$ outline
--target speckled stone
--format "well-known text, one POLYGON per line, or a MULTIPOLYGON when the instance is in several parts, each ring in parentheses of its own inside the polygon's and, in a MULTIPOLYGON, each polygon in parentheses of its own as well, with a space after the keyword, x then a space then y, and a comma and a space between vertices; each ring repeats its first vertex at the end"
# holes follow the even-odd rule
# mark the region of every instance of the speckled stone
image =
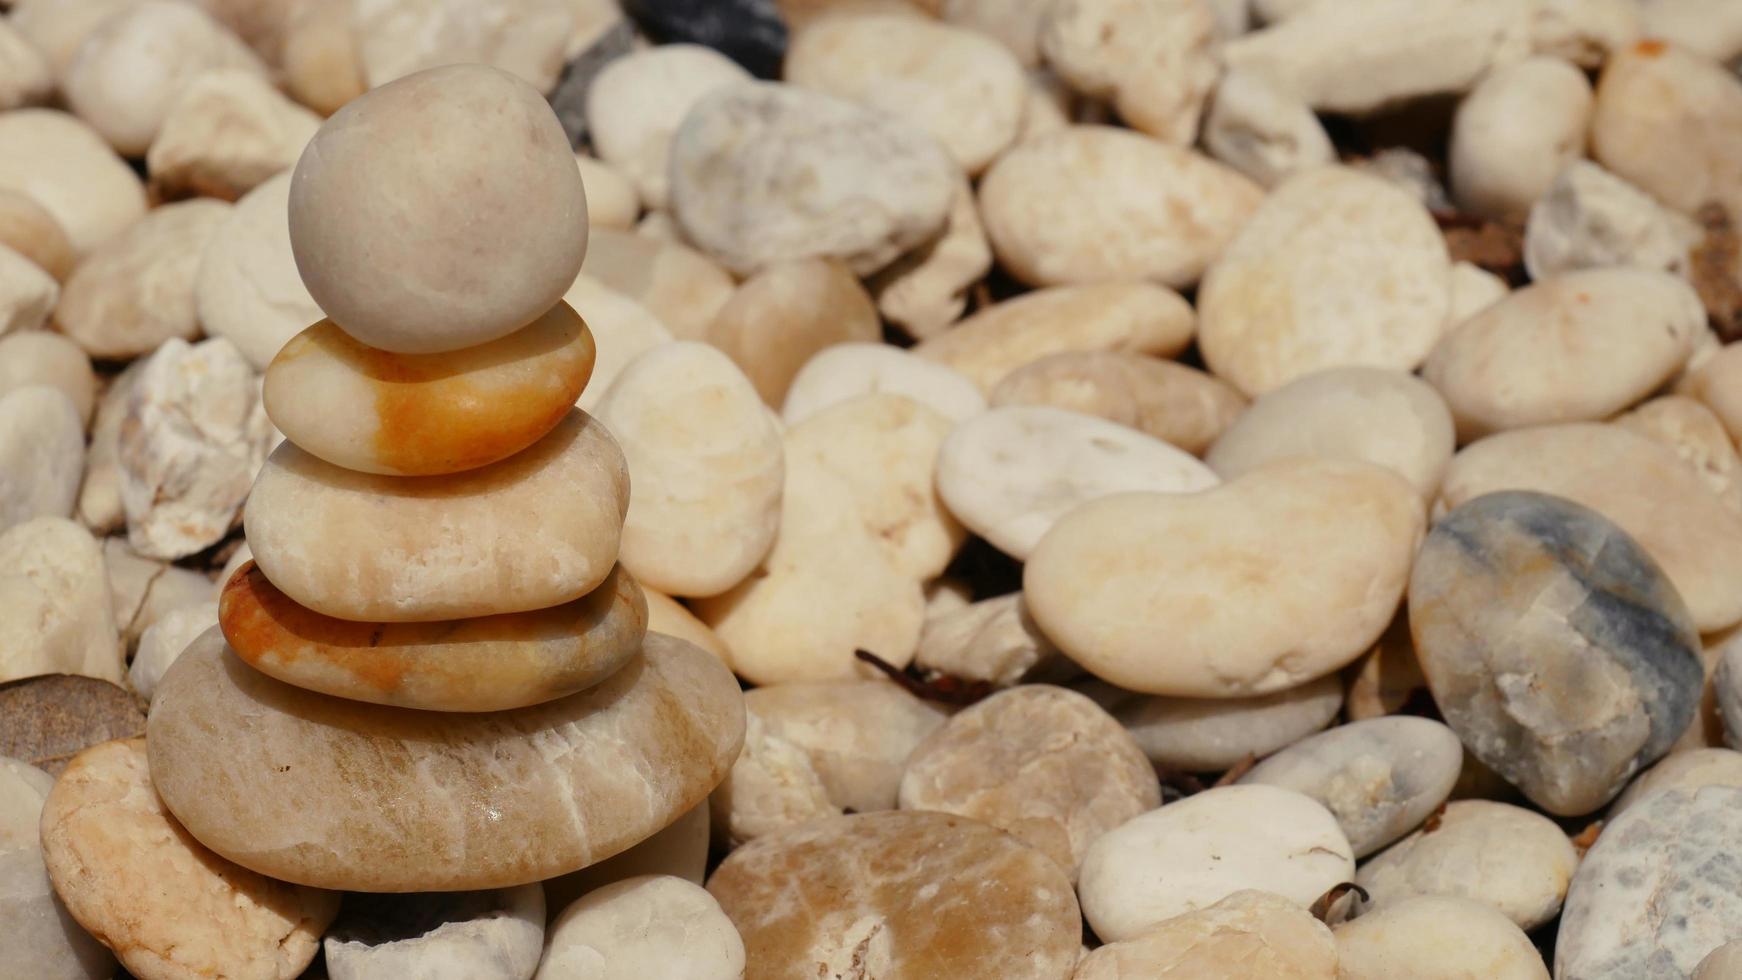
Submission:
POLYGON ((1672 790, 1694 791, 1702 787, 1715 785, 1742 788, 1742 752, 1721 748, 1695 748, 1672 753, 1639 775, 1615 801, 1608 812, 1611 821, 1628 808, 1651 794, 1672 790))
POLYGON ((424 893, 411 895, 353 894, 346 898, 343 911, 323 940, 326 967, 331 980, 382 980, 389 977, 415 977, 421 980, 526 980, 538 964, 543 945, 546 910, 542 887, 534 883, 513 888, 489 891, 424 893))
POLYGON ((1450 795, 1462 766, 1463 748, 1450 728, 1430 719, 1400 716, 1378 718, 1340 726, 1297 742, 1255 766, 1238 782, 1274 785, 1304 793, 1325 805, 1337 817, 1357 857, 1365 857, 1421 824, 1450 795))
POLYGON ((1634 980, 1641 977, 1679 977, 1693 972, 1703 957, 1719 946, 1742 937, 1742 865, 1733 843, 1742 835, 1742 789, 1712 786, 1693 791, 1671 791, 1646 798, 1607 825, 1579 867, 1567 896, 1556 943, 1555 976, 1561 980, 1634 980))
POLYGON ((1073 878, 1085 852, 1100 835, 1161 804, 1160 788, 1154 772, 1135 741, 1110 715, 1085 696, 1065 688, 1035 684, 1003 691, 960 712, 913 750, 900 783, 900 808, 946 812, 983 820, 1010 833, 1057 861, 1073 878))
POLYGON ((619 564, 599 588, 569 603, 526 612, 422 623, 374 623, 335 619, 300 606, 273 585, 251 562, 224 584, 217 619, 233 652, 258 670, 295 686, 355 700, 435 711, 493 711, 524 707, 572 694, 604 679, 639 652, 648 620, 645 598, 636 582, 619 564))
POLYGON ((1065 873, 1041 853, 976 820, 936 813, 899 811, 848 816, 813 822, 745 845, 732 853, 713 875, 707 886, 739 930, 747 951, 746 980, 813 980, 817 977, 874 977, 886 980, 1064 980, 1079 956, 1081 928, 1078 904, 1065 873))
POLYGON ((1420 895, 1452 895, 1480 901, 1502 912, 1522 929, 1533 929, 1557 915, 1579 857, 1565 833, 1551 820, 1529 809, 1486 800, 1460 800, 1451 802, 1424 827, 1366 862, 1355 879, 1371 897, 1366 908, 1383 907, 1420 895))
POLYGON ((1549 812, 1564 815, 1588 813, 1614 797, 1637 770, 1664 754, 1691 721, 1703 687, 1699 640, 1686 606, 1659 567, 1632 538, 1602 515, 1565 499, 1529 492, 1501 492, 1480 497, 1450 512, 1432 529, 1417 559, 1409 587, 1409 612, 1416 651, 1437 703, 1470 751, 1549 812))
POLYGON ((641 654, 600 684, 574 696, 515 711, 456 716, 370 705, 300 690, 256 672, 227 649, 219 632, 209 631, 180 657, 160 682, 148 725, 153 779, 165 803, 201 842, 240 864, 284 880, 365 891, 463 890, 502 887, 564 874, 628 848, 695 805, 724 775, 742 740, 743 710, 738 685, 715 657, 681 640, 650 633, 641 654), (210 732, 245 729, 251 737, 211 739, 210 732))

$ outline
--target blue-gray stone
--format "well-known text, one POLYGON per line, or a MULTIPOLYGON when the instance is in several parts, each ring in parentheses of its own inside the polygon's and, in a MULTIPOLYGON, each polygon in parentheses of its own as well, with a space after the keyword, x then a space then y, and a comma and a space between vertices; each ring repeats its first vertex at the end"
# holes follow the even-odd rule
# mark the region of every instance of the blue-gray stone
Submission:
POLYGON ((623 9, 639 23, 643 30, 660 43, 693 43, 713 48, 735 61, 759 78, 778 79, 788 40, 788 30, 774 0, 623 0, 623 9))
POLYGON ((1590 813, 1618 794, 1633 774, 1665 753, 1691 722, 1704 685, 1698 636, 1685 603, 1655 561, 1622 529, 1590 508, 1545 494, 1509 490, 1476 498, 1446 514, 1428 534, 1412 572, 1407 605, 1418 658, 1441 713, 1469 750, 1543 808, 1560 816, 1590 813))

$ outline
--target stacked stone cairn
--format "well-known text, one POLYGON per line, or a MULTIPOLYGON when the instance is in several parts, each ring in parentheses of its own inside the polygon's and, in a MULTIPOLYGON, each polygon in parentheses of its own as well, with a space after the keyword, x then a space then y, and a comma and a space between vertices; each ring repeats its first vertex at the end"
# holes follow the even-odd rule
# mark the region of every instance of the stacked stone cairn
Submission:
MULTIPOLYGON (((222 587, 219 627, 201 635, 161 680, 143 746, 133 745, 120 768, 149 766, 149 784, 178 824, 211 851, 284 889, 282 910, 300 906, 307 957, 336 905, 312 889, 381 893, 506 889, 573 872, 643 841, 701 803, 727 773, 743 742, 744 706, 737 682, 718 658, 683 640, 647 632, 647 599, 616 558, 629 490, 625 457, 601 424, 574 406, 594 367, 595 345, 586 323, 561 298, 580 268, 588 237, 584 189, 560 126, 539 93, 512 76, 484 66, 457 66, 418 73, 355 100, 326 123, 297 164, 291 194, 291 233, 300 273, 329 317, 306 329, 280 351, 264 379, 267 410, 285 436, 257 478, 244 520, 254 555, 222 587)), ((79 907, 79 876, 101 872, 101 856, 55 846, 65 836, 45 830, 56 885, 80 920, 103 926, 104 913, 79 907)))

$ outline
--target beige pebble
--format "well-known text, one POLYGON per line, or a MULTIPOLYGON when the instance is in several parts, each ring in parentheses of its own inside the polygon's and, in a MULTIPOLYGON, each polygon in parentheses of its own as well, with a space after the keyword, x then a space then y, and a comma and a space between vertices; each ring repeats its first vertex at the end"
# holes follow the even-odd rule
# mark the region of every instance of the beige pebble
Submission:
POLYGON ((1188 146, 1195 141, 1200 115, 1219 74, 1214 13, 1200 0, 1062 0, 1049 7, 1042 23, 1040 45, 1050 66, 1075 89, 1087 97, 1109 100, 1122 119, 1136 130, 1175 145, 1188 146))
POLYGON ((83 257, 143 217, 147 208, 142 182, 87 123, 69 114, 49 109, 22 109, 0 115, 0 188, 21 192, 43 208, 60 226, 77 256, 83 257))
POLYGON ((745 945, 719 903, 700 885, 671 876, 643 876, 618 881, 590 892, 563 910, 550 927, 535 979, 558 980, 586 977, 595 980, 638 980, 649 977, 682 977, 688 980, 741 980, 745 974, 745 945))
POLYGON ((127 368, 110 380, 99 401, 90 431, 83 479, 80 486, 76 513, 81 524, 96 533, 106 533, 122 528, 125 523, 125 510, 121 499, 118 448, 121 427, 126 418, 131 389, 138 379, 149 358, 135 360, 127 368))
POLYGON ((637 357, 621 372, 597 408, 598 418, 617 439, 626 459, 632 488, 618 559, 642 582, 668 594, 690 596, 716 595, 736 585, 762 561, 773 543, 778 526, 784 467, 781 437, 746 376, 719 350, 691 340, 662 345, 637 357))
POLYGON ((1441 234, 1425 207, 1383 181, 1342 167, 1322 167, 1297 174, 1276 187, 1208 270, 1198 296, 1200 349, 1210 369, 1252 397, 1319 369, 1353 365, 1411 370, 1425 359, 1443 329, 1449 305, 1450 263, 1441 234))
POLYGON ((810 358, 793 378, 782 405, 782 420, 791 427, 837 404, 865 395, 886 393, 905 396, 958 423, 986 410, 986 398, 964 374, 894 346, 878 343, 850 342, 827 346, 810 358))
POLYGON ((1072 123, 1072 112, 1084 110, 1085 102, 1077 98, 1067 85, 1049 67, 1033 67, 1027 72, 1028 102, 1022 129, 1016 142, 1023 143, 1069 127, 1072 123))
POLYGON ((883 317, 917 339, 934 336, 958 321, 966 309, 968 291, 985 277, 992 265, 992 252, 978 213, 978 205, 972 187, 964 180, 959 182, 944 231, 935 239, 902 256, 867 282, 883 317))
POLYGON ((948 977, 957 980, 1049 980, 1066 977, 1075 964, 1081 944, 1081 918, 1068 878, 1052 861, 1010 836, 975 820, 935 813, 898 811, 831 818, 764 837, 734 851, 711 877, 708 888, 736 925, 748 951, 749 978, 860 976, 901 980, 948 977))
POLYGON ((1343 700, 1342 681, 1332 674, 1295 687, 1259 696, 1208 699, 1155 696, 1122 691, 1110 685, 1094 683, 1084 687, 1084 693, 1100 702, 1132 735, 1153 764, 1165 770, 1191 772, 1220 772, 1250 757, 1263 758, 1322 729, 1336 717, 1343 700))
POLYGON ((1500 430, 1553 423, 1597 420, 1629 407, 1671 378, 1687 360, 1705 316, 1697 295, 1685 281, 1663 272, 1619 267, 1568 272, 1519 290, 1449 332, 1430 354, 1422 374, 1446 399, 1464 442, 1500 430), (1639 329, 1647 321, 1653 329, 1639 329))
POLYGON ((1043 405, 1102 418, 1137 429, 1191 453, 1202 454, 1246 409, 1246 400, 1233 387, 1207 373, 1167 360, 1124 351, 1084 351, 1060 353, 1040 358, 1006 374, 991 391, 989 402, 996 408, 1018 405, 1043 405))
POLYGON ((1710 489, 1731 509, 1742 512, 1742 461, 1721 422, 1713 412, 1698 401, 1682 395, 1664 395, 1646 402, 1615 420, 1616 424, 1658 441, 1674 449, 1684 462, 1696 472, 1710 489))
POLYGON ((1668 446, 1615 425, 1573 423, 1513 431, 1485 438, 1457 453, 1448 469, 1435 510, 1452 508, 1478 496, 1500 490, 1530 490, 1564 497, 1599 512, 1632 536, 1661 567, 1685 601, 1700 632, 1710 633, 1742 620, 1742 597, 1733 586, 1742 579, 1742 522, 1668 446))
POLYGON ((960 171, 937 140, 901 120, 822 93, 780 84, 746 82, 719 88, 694 106, 671 141, 671 207, 685 236, 734 272, 745 276, 771 264, 814 257, 838 259, 859 276, 875 273, 909 250, 930 240, 946 226, 960 171))
POLYGON ((14 27, 48 60, 55 79, 61 78, 86 37, 105 21, 133 4, 137 0, 92 0, 86 3, 70 4, 54 0, 17 0, 11 7, 10 18, 14 27))
POLYGON ((194 293, 198 321, 209 335, 231 340, 256 370, 264 371, 283 345, 302 330, 325 317, 298 275, 290 240, 287 218, 291 176, 287 171, 269 179, 242 196, 215 227, 200 258, 194 293))
POLYGON ((459 64, 482 64, 518 77, 540 93, 549 93, 557 79, 575 18, 567 0, 355 0, 352 27, 361 74, 372 89, 424 70, 459 64))
POLYGON ((787 458, 779 528, 771 551, 751 577, 721 596, 698 600, 693 608, 732 651, 734 671, 754 684, 874 676, 871 667, 856 661, 855 650, 866 649, 893 666, 904 667, 913 658, 924 616, 924 597, 919 581, 891 564, 884 543, 871 537, 848 482, 807 453, 787 458))
MULTIPOLYGON (((1742 11, 1722 0, 1653 0, 1640 6, 1641 29, 1644 36, 1666 40, 1721 63, 1731 62, 1742 53, 1742 11)), ((1715 980, 1711 976, 1701 980, 1715 980)))
POLYGON ((740 366, 769 406, 780 407, 794 376, 813 355, 836 343, 877 341, 882 336, 877 312, 867 292, 841 263, 815 258, 769 264, 746 281, 721 308, 707 329, 705 340, 722 350, 740 366))
POLYGON ((1041 62, 1040 36, 1046 13, 1051 5, 1051 0, 942 0, 940 14, 945 21, 979 32, 1000 42, 1012 53, 1024 68, 1033 68, 1041 62))
POLYGON ((84 464, 84 427, 75 403, 56 387, 33 383, 0 396, 0 532, 39 517, 69 518, 73 513, 84 464))
POLYGON ((237 69, 264 76, 266 66, 242 41, 194 4, 152 0, 140 0, 100 23, 80 45, 61 82, 68 104, 121 154, 132 157, 144 156, 178 97, 203 72, 220 69, 237 69))
POLYGON ((713 654, 730 668, 733 662, 730 651, 714 631, 678 600, 650 588, 643 588, 648 606, 648 629, 686 640, 713 654))
POLYGON ((325 117, 368 90, 358 52, 358 40, 352 28, 352 0, 305 0, 287 13, 280 54, 287 92, 303 104, 325 117))
POLYGON ((146 363, 130 391, 116 446, 121 501, 126 515, 130 546, 144 556, 168 560, 185 557, 218 542, 233 526, 272 442, 273 430, 260 401, 260 382, 234 345, 218 337, 192 346, 179 339, 167 340, 146 363))
POLYGON ((142 556, 132 550, 123 536, 103 538, 101 544, 112 601, 114 620, 119 628, 123 643, 130 647, 142 639, 143 632, 175 608, 215 599, 222 580, 216 584, 204 574, 193 569, 142 556))
POLYGON ((1450 281, 1450 303, 1446 322, 1448 331, 1507 296, 1511 291, 1506 281, 1494 274, 1466 261, 1453 262, 1450 281))
POLYGON ((1095 417, 1042 406, 1017 406, 993 409, 955 427, 943 445, 937 460, 937 489, 952 515, 1007 555, 1021 560, 1029 558, 1045 535, 1081 505, 1113 495, 1137 491, 1187 496, 1220 483, 1212 471, 1190 454, 1139 431, 1095 417))
POLYGON ((1115 351, 1171 357, 1190 345, 1196 322, 1191 306, 1169 288, 1138 282, 1117 282, 1041 289, 983 308, 948 331, 924 341, 914 349, 916 354, 945 364, 966 375, 987 393, 1013 371, 1051 355, 1076 351, 1115 351))
POLYGON ((239 69, 206 71, 192 80, 171 104, 145 158, 152 185, 158 194, 170 198, 198 195, 233 201, 276 174, 289 170, 321 123, 320 117, 283 96, 261 74, 239 69))
POLYGON ((338 911, 340 895, 276 881, 229 862, 207 850, 175 820, 153 790, 143 738, 101 744, 76 755, 47 798, 42 822, 44 858, 57 891, 76 920, 113 951, 133 975, 152 980, 177 980, 218 975, 289 979, 298 976, 319 951, 319 937, 338 911))
POLYGON ((149 353, 170 339, 193 340, 201 331, 196 312, 195 289, 202 253, 232 209, 231 205, 206 198, 160 206, 81 261, 66 281, 54 315, 57 326, 95 358, 130 358, 149 353))
POLYGON ((1363 865, 1355 879, 1368 893, 1365 909, 1380 909, 1423 895, 1449 895, 1474 900, 1497 909, 1525 931, 1551 920, 1558 914, 1580 856, 1562 830, 1552 820, 1532 810, 1487 800, 1454 800, 1428 821, 1428 825, 1374 856, 1363 865))
POLYGON ((1175 916, 1212 906, 1235 893, 1255 888, 1271 892, 1304 909, 1334 885, 1349 879, 1355 867, 1351 851, 1334 816, 1314 799, 1289 790, 1260 784, 1216 787, 1140 815, 1100 837, 1090 848, 1077 885, 1085 917, 1097 936, 1106 942, 1126 941, 1175 916))
POLYGON ((1652 794, 1674 790, 1695 791, 1706 786, 1726 786, 1742 788, 1742 753, 1723 748, 1699 748, 1673 752, 1636 776, 1623 793, 1610 806, 1607 817, 1612 820, 1634 804, 1652 794))
POLYGON ((44 516, 0 532, 0 629, 13 638, 0 653, 0 680, 12 680, 47 673, 69 673, 122 683, 121 646, 112 608, 102 552, 90 534, 69 520, 44 516))
POLYGON ((1523 931, 1490 906, 1468 898, 1435 895, 1412 898, 1340 925, 1334 932, 1339 960, 1339 980, 1390 980, 1402 976, 1425 980, 1548 980, 1549 974, 1541 955, 1523 931))
POLYGON ((1715 949, 1704 957, 1697 966, 1690 980, 1737 980, 1742 977, 1742 940, 1728 942, 1715 949))
POLYGON ((1133 739, 1112 717, 1080 693, 1049 685, 1030 684, 1003 691, 958 713, 913 750, 900 783, 900 808, 946 812, 979 819, 1007 831, 1059 863, 1073 879, 1086 851, 1100 835, 1161 804, 1160 787, 1153 770, 1133 739))
POLYGON ((1495 68, 1460 102, 1451 130, 1448 168, 1452 195, 1463 212, 1495 219, 1519 219, 1528 214, 1532 204, 1544 195, 1565 166, 1582 157, 1593 101, 1591 86, 1580 69, 1559 58, 1534 57, 1495 68))
POLYGON ((898 12, 851 12, 815 19, 792 35, 782 70, 787 82, 859 103, 907 122, 935 137, 967 174, 977 174, 1016 139, 1026 104, 1026 80, 1019 61, 999 42, 974 31, 898 12))
POLYGON ((571 873, 543 882, 546 897, 547 915, 553 918, 576 899, 596 888, 632 877, 655 874, 679 878, 700 885, 704 882, 709 847, 709 805, 703 801, 639 843, 611 857, 571 873))
POLYGON ((0 396, 27 385, 46 385, 59 390, 71 400, 83 423, 89 426, 95 407, 97 381, 89 359, 78 346, 60 334, 35 330, 7 335, 0 331, 0 396))
POLYGON ((710 324, 735 291, 736 283, 725 269, 679 240, 660 240, 639 231, 633 233, 606 228, 595 228, 591 233, 582 274, 644 305, 676 338, 704 341, 710 324))
MULTIPOLYGON (((804 748, 772 732, 757 714, 750 712, 747 717, 744 745, 726 778, 713 791, 709 799, 712 836, 728 848, 813 821, 842 816, 844 808, 830 800, 828 792, 804 748)), ((787 684, 757 690, 774 690, 787 684)))
POLYGON ((1742 343, 1732 343, 1719 349, 1691 371, 1678 386, 1678 391, 1701 401, 1717 415, 1732 439, 1742 441, 1742 343))
POLYGON ((939 601, 932 599, 913 664, 923 672, 935 672, 966 681, 983 681, 1005 688, 1027 680, 1065 680, 1081 670, 1064 658, 1033 622, 1018 592, 948 609, 938 609, 939 601))
POLYGON ((44 103, 53 92, 55 83, 51 67, 45 55, 8 20, 0 21, 0 111, 44 103))
POLYGON ((980 213, 1000 265, 1022 282, 1036 286, 1144 279, 1176 288, 1194 284, 1261 201, 1262 189, 1237 172, 1196 153, 1133 132, 1109 127, 1077 125, 1018 144, 989 169, 979 187, 980 213))
POLYGON ((1293 456, 1359 460, 1390 468, 1431 501, 1454 451, 1453 421, 1444 400, 1432 387, 1405 371, 1370 367, 1342 367, 1307 374, 1258 398, 1223 434, 1206 456, 1206 462, 1224 479, 1233 479, 1271 461, 1293 456))
POLYGON ((1590 133, 1591 153, 1597 162, 1670 207, 1691 214, 1706 202, 1717 202, 1734 215, 1742 212, 1742 80, 1716 63, 1662 41, 1648 38, 1614 54, 1599 79, 1590 133))
POLYGON ((1298 905, 1268 891, 1247 890, 1234 893, 1214 904, 1163 921, 1129 939, 1096 948, 1080 962, 1071 980, 1149 980, 1156 977, 1219 977, 1236 964, 1250 976, 1279 980, 1335 980, 1338 976, 1336 946, 1329 928, 1298 905))
POLYGON ((640 197, 633 183, 609 164, 583 154, 576 154, 576 160, 586 192, 590 228, 628 231, 633 229, 640 214, 640 197))
POLYGON ((23 254, 0 244, 0 338, 12 333, 35 331, 42 327, 59 300, 60 288, 54 278, 23 254))
POLYGON ((128 668, 127 676, 132 689, 149 704, 163 674, 180 654, 201 634, 218 625, 218 605, 214 599, 170 610, 144 630, 139 639, 138 648, 128 668))
POLYGON ((1329 136, 1313 111, 1302 102, 1258 76, 1236 70, 1223 73, 1204 124, 1203 140, 1207 154, 1269 188, 1294 173, 1319 165, 1334 163, 1337 157, 1329 136))
POLYGON ((793 426, 786 434, 785 450, 789 458, 802 455, 839 477, 849 489, 869 538, 880 543, 892 568, 921 581, 941 574, 966 537, 966 531, 945 506, 935 487, 940 447, 951 432, 952 420, 922 403, 896 393, 876 393, 838 403, 793 426))
POLYGON ((1427 697, 1428 686, 1415 653, 1406 613, 1400 612, 1372 648, 1356 661, 1349 672, 1345 708, 1349 721, 1359 721, 1401 713, 1412 698, 1427 697))
POLYGON ((1635 186, 1588 160, 1575 160, 1564 169, 1530 209, 1524 244, 1524 262, 1531 279, 1540 281, 1561 272, 1604 266, 1627 265, 1682 274, 1688 268, 1690 243, 1703 234, 1690 220, 1664 207, 1635 186))
MULTIPOLYGON (((75 256, 68 236, 54 216, 33 198, 16 189, 0 188, 0 243, 35 265, 57 283, 69 274, 74 264, 75 256)), ((54 303, 52 295, 42 310, 44 316, 54 303)), ((9 330, 22 326, 15 322, 9 330)), ((16 274, 8 273, 8 280, 16 274)))
POLYGON ((430 69, 378 88, 346 105, 315 134, 293 172, 289 203, 290 239, 305 286, 330 319, 368 346, 401 353, 434 353, 479 344, 511 333, 550 309, 573 283, 587 248, 586 195, 567 137, 540 93, 511 74, 478 63, 430 69), (443 132, 442 152, 430 152, 430 133, 443 132), (520 146, 521 152, 504 157, 504 145, 520 146), (465 196, 451 193, 459 183, 470 188, 465 196))
POLYGON ((650 208, 665 208, 669 202, 668 165, 671 140, 688 112, 704 97, 722 87, 752 80, 748 72, 717 51, 695 44, 666 44, 633 51, 607 64, 597 75, 587 93, 586 112, 589 137, 600 158, 625 173, 650 208))
POLYGON ((562 300, 582 315, 595 339, 597 354, 591 378, 575 405, 584 411, 592 411, 627 365, 640 354, 673 340, 672 334, 658 317, 639 302, 581 273, 565 294, 562 300))
POLYGON ((1230 697, 1282 691, 1342 667, 1364 652, 1393 618, 1424 528, 1423 507, 1414 488, 1390 471, 1368 463, 1302 458, 1275 462, 1217 488, 1194 494, 1127 493, 1085 504, 1056 523, 1031 554, 1024 573, 1024 594, 1036 621, 1067 655, 1101 678, 1131 690, 1185 697, 1230 697), (1193 621, 1194 630, 1181 632, 1164 624, 1193 621))
POLYGON ((102 980, 115 976, 117 965, 112 953, 76 924, 54 891, 43 860, 39 826, 42 806, 55 781, 52 775, 24 761, 0 756, 0 914, 8 924, 7 967, 22 976, 65 978, 69 980, 102 980))

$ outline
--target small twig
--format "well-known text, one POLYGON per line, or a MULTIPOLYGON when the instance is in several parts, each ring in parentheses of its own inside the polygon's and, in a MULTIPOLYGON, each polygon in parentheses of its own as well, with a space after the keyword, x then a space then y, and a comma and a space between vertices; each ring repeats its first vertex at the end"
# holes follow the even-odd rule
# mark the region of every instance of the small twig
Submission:
POLYGON ((1447 803, 1442 803, 1425 819, 1422 829, 1424 835, 1438 830, 1442 823, 1444 815, 1447 809, 1447 803))
POLYGON ((1211 788, 1218 788, 1230 785, 1236 782, 1250 771, 1256 764, 1257 760, 1254 754, 1248 753, 1245 757, 1237 762, 1220 776, 1211 788))
POLYGON ((1578 834, 1571 838, 1571 842, 1581 857, 1593 846, 1600 836, 1605 821, 1597 820, 1588 825, 1578 834))
POLYGON ((945 674, 939 674, 930 678, 917 677, 889 663, 870 651, 858 648, 855 652, 856 658, 874 667, 910 693, 922 699, 960 706, 971 705, 995 692, 995 685, 986 681, 971 681, 945 674))

